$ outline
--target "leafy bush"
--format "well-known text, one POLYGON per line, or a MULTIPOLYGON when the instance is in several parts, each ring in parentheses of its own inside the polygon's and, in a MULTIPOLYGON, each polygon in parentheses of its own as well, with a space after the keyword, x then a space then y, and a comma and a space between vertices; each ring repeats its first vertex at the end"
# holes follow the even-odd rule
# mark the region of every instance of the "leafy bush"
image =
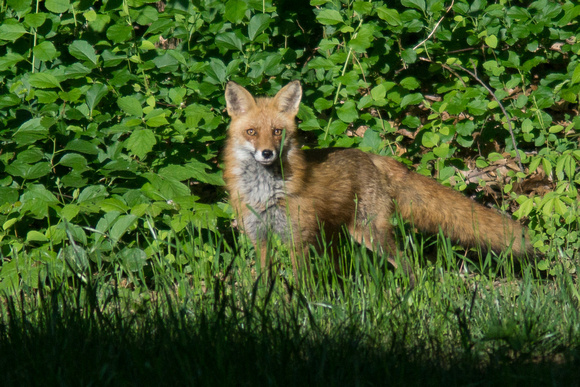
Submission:
POLYGON ((311 146, 347 146, 399 157, 421 173, 514 211, 517 218, 529 218, 530 227, 537 232, 537 246, 548 255, 542 266, 546 268, 557 253, 571 259, 579 248, 577 190, 580 181, 578 139, 578 98, 580 91, 580 51, 579 4, 538 0, 527 6, 481 2, 406 0, 396 4, 382 2, 311 0, 310 5, 256 0, 146 2, 138 0, 21 2, 8 0, 0 12, 0 218, 1 288, 16 286, 24 266, 28 272, 26 284, 35 287, 43 266, 68 276, 72 267, 112 263, 129 275, 160 264, 187 269, 190 260, 214 260, 216 237, 227 229, 230 212, 224 200, 218 156, 226 133, 223 90, 229 78, 249 87, 257 94, 271 94, 291 79, 301 79, 305 87, 300 126, 311 146), (199 243, 183 244, 175 241, 188 234, 199 243))

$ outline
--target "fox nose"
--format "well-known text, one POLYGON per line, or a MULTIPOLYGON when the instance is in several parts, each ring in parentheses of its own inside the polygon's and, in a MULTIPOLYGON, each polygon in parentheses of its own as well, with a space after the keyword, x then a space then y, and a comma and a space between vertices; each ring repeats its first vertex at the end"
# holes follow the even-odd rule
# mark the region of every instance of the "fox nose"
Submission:
POLYGON ((262 151, 262 157, 266 160, 267 160, 273 157, 273 151, 268 149, 262 151))

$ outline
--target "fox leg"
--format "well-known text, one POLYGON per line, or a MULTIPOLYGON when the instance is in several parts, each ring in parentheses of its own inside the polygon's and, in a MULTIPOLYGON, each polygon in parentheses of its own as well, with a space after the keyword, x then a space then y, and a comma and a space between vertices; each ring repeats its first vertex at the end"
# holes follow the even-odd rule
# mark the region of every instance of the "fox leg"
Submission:
POLYGON ((265 281, 270 277, 271 269, 271 257, 269 253, 269 249, 268 245, 267 240, 259 240, 254 243, 257 253, 259 250, 260 260, 260 271, 259 275, 262 276, 262 280, 265 281), (269 273, 266 275, 264 274, 269 273))
POLYGON ((362 224, 357 225, 357 229, 353 235, 358 242, 365 245, 369 249, 381 254, 386 254, 388 262, 396 269, 400 267, 409 278, 409 285, 411 289, 415 286, 415 277, 412 269, 412 265, 405 259, 401 258, 398 262, 395 258, 398 253, 398 251, 389 217, 387 213, 379 213, 373 219, 362 224))

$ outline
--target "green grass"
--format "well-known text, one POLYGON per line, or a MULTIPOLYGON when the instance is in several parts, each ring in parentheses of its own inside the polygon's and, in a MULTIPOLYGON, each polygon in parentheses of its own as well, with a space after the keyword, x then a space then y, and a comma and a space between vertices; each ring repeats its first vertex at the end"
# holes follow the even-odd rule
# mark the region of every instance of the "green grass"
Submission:
MULTIPOLYGON (((407 255, 414 256, 417 283, 413 291, 407 288, 408 279, 385 264, 385 259, 348 242, 344 243, 343 275, 337 275, 324 257, 313 260, 312 272, 298 289, 293 283, 287 252, 279 250, 271 282, 263 281, 252 268, 253 252, 244 241, 238 246, 219 237, 191 233, 189 238, 174 239, 156 259, 137 271, 129 271, 126 261, 72 265, 83 258, 72 254, 58 266, 38 271, 36 282, 21 276, 3 296, 0 325, 0 382, 4 385, 299 385, 349 386, 354 385, 577 385, 580 362, 580 322, 575 278, 563 274, 551 279, 541 279, 530 266, 515 274, 507 259, 483 256, 480 263, 462 265, 448 241, 430 242, 410 235, 402 240, 407 255), (433 261, 426 260, 421 251, 433 251, 433 261)), ((24 266, 27 255, 18 258, 24 266)))

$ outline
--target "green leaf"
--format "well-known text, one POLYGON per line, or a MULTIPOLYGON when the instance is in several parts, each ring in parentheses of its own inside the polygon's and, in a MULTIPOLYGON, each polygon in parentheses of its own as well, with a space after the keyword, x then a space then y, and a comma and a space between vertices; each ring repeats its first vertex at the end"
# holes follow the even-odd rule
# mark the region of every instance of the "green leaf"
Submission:
POLYGON ((372 98, 376 101, 381 101, 385 99, 387 90, 384 84, 385 83, 381 83, 373 88, 372 90, 371 88, 371 94, 372 98))
POLYGON ((132 96, 125 96, 127 97, 122 97, 117 100, 118 106, 127 114, 139 117, 143 117, 143 110, 141 104, 137 98, 132 96))
POLYGON ((138 16, 135 21, 139 24, 143 26, 147 26, 158 20, 159 16, 159 13, 156 8, 150 6, 146 6, 141 9, 141 10, 138 16))
POLYGON ((131 26, 123 24, 115 24, 108 28, 106 34, 107 38, 117 44, 124 42, 132 38, 133 29, 131 26))
POLYGON ((84 204, 93 203, 104 199, 109 195, 105 187, 101 185, 93 185, 85 188, 78 196, 77 201, 80 204, 84 204))
POLYGON ((145 173, 141 175, 149 181, 142 189, 147 195, 155 200, 162 200, 166 201, 182 196, 187 196, 191 195, 190 189, 185 185, 173 177, 165 176, 161 176, 157 174, 149 173, 145 173))
POLYGON ((408 115, 404 118, 406 119, 403 119, 402 124, 411 128, 417 128, 421 126, 421 121, 419 117, 412 115, 408 115))
POLYGON ((158 174, 162 176, 168 176, 181 181, 187 180, 195 176, 195 172, 191 169, 186 168, 185 166, 172 164, 168 166, 159 169, 158 174))
POLYGON ((356 12, 361 16, 366 16, 371 14, 373 8, 373 4, 371 2, 363 1, 355 1, 353 5, 353 8, 355 12, 356 12))
POLYGON ((227 71, 225 64, 220 59, 214 58, 210 58, 209 68, 207 74, 214 82, 214 83, 225 84, 227 71))
POLYGON ((129 215, 120 215, 112 226, 109 231, 109 235, 113 242, 117 243, 121 238, 136 222, 138 218, 134 215, 129 214, 129 215))
POLYGON ((48 211, 49 207, 58 204, 56 197, 41 184, 29 185, 26 192, 22 194, 21 198, 22 206, 20 209, 20 213, 24 213, 28 212, 35 218, 42 219, 48 216, 48 211))
POLYGON ((253 16, 248 25, 248 38, 252 41, 261 33, 274 21, 269 14, 257 14, 253 16))
POLYGON ((162 109, 154 109, 154 110, 147 114, 144 119, 148 127, 157 127, 169 124, 165 116, 166 112, 162 109))
POLYGON ((369 24, 363 24, 357 33, 355 38, 348 43, 351 48, 356 52, 360 53, 364 53, 371 45, 374 38, 373 34, 374 32, 374 27, 369 24))
POLYGON ((573 72, 571 80, 571 84, 580 83, 580 65, 577 64, 573 72))
POLYGON ((114 211, 121 212, 125 212, 125 213, 129 211, 129 208, 124 201, 116 197, 112 198, 109 198, 102 200, 99 204, 103 211, 108 212, 114 211))
POLYGON ((45 89, 43 88, 62 88, 56 77, 49 73, 42 72, 40 73, 35 73, 30 75, 29 82, 33 87, 45 89))
POLYGON ((47 162, 36 163, 32 165, 20 162, 14 162, 6 167, 6 172, 13 176, 21 177, 27 180, 34 180, 47 175, 52 172, 51 165, 47 162))
POLYGON ((414 77, 407 77, 402 80, 401 79, 400 85, 406 89, 409 90, 414 90, 419 88, 420 84, 418 80, 414 77))
POLYGON ((27 233, 26 242, 47 242, 49 239, 42 233, 38 231, 32 230, 27 233))
POLYGON ((81 78, 87 75, 92 71, 81 63, 74 63, 64 69, 64 73, 67 79, 76 79, 81 78))
POLYGON ((425 131, 421 139, 421 141, 422 145, 428 148, 432 148, 438 145, 440 138, 438 134, 429 131, 425 131))
POLYGON ((41 148, 36 147, 35 147, 19 152, 17 156, 17 160, 24 163, 32 164, 37 162, 43 159, 44 155, 44 153, 41 148))
POLYGON ((139 158, 142 159, 151 151, 156 143, 156 139, 154 134, 151 130, 147 129, 142 129, 138 130, 135 130, 127 140, 125 144, 126 148, 133 154, 139 158))
MULTIPOLYGON (((445 143, 444 143, 439 146, 437 146, 433 148, 433 152, 436 156, 440 158, 444 158, 448 157, 449 153, 449 144, 445 143)), ((455 171, 453 167, 447 167, 443 169, 447 170, 446 171, 446 176, 442 176, 441 171, 439 177, 442 181, 454 174, 454 170, 455 171)))
POLYGON ((346 102, 341 106, 336 109, 339 119, 344 122, 350 123, 358 119, 358 114, 355 102, 350 100, 346 102))
POLYGON ((315 109, 319 111, 320 112, 327 109, 331 108, 333 105, 332 101, 324 98, 319 98, 315 100, 313 105, 315 109))
POLYGON ((81 172, 73 170, 60 178, 62 183, 65 187, 76 188, 82 188, 86 186, 89 180, 85 177, 83 177, 81 172))
POLYGON ((221 176, 221 171, 215 172, 216 173, 207 172, 208 169, 212 169, 208 165, 201 162, 197 160, 189 160, 184 167, 193 172, 191 177, 201 182, 214 185, 221 186, 225 185, 225 184, 221 176))
POLYGON ((542 259, 542 260, 538 262, 537 267, 539 270, 544 271, 548 270, 550 268, 550 264, 548 260, 544 259, 542 259))
POLYGON ((57 14, 59 14, 67 12, 70 8, 70 4, 69 0, 46 0, 44 3, 45 7, 51 12, 57 14))
POLYGON ((402 0, 401 3, 404 7, 409 7, 418 9, 422 11, 425 11, 425 6, 426 8, 425 1, 423 0, 402 0))
POLYGON ((36 13, 26 14, 24 19, 26 24, 31 27, 36 28, 40 27, 45 22, 46 18, 46 13, 38 12, 40 13, 36 13))
POLYGON ((233 23, 237 23, 241 22, 244 16, 247 9, 247 5, 245 1, 241 0, 228 0, 225 6, 225 19, 233 23))
POLYGON ((339 11, 328 9, 323 9, 316 17, 316 18, 321 24, 326 25, 335 25, 339 23, 343 23, 343 19, 339 11))
POLYGON ((87 169, 87 161, 85 157, 79 154, 75 153, 67 153, 59 160, 59 164, 68 167, 72 168, 76 170, 80 170, 81 172, 87 169))
POLYGON ((495 35, 491 35, 485 38, 485 42, 488 46, 492 48, 496 48, 498 43, 498 40, 496 36, 495 35))
POLYGON ((84 61, 88 61, 95 65, 97 64, 97 56, 93 47, 87 42, 83 40, 75 40, 70 44, 69 49, 69 53, 76 58, 84 61))
POLYGON ((320 69, 329 70, 333 68, 334 68, 334 63, 330 60, 325 58, 319 57, 315 57, 312 61, 308 62, 308 68, 311 69, 320 69))
POLYGON ((467 106, 469 113, 470 113, 477 116, 482 115, 488 112, 488 104, 486 100, 480 99, 475 99, 470 102, 467 106))
POLYGON ((173 56, 168 52, 163 55, 155 57, 153 60, 153 62, 157 68, 161 70, 164 73, 170 73, 176 71, 179 67, 179 61, 173 56))
POLYGON ((45 61, 51 61, 57 57, 57 51, 53 43, 49 41, 44 41, 33 48, 33 52, 36 57, 40 60, 45 61))
POLYGON ((0 24, 0 40, 11 41, 15 41, 27 32, 23 25, 14 19, 7 19, 2 21, 2 24, 0 24))
POLYGON ((64 205, 61 211, 60 216, 70 222, 71 221, 78 215, 80 211, 80 207, 78 205, 74 204, 67 204, 65 205, 64 205))
POLYGON ((235 33, 231 32, 226 32, 216 36, 215 41, 217 46, 223 48, 227 50, 234 50, 243 51, 243 42, 235 33))
POLYGON ((14 53, 7 53, 7 54, 0 56, 0 71, 4 71, 8 70, 12 68, 18 63, 26 59, 22 56, 18 54, 14 53))
POLYGON ((514 6, 510 8, 509 8, 506 13, 510 18, 518 20, 525 21, 531 18, 530 14, 526 9, 521 7, 514 6))
POLYGON ((382 7, 377 8, 377 15, 378 15, 380 19, 384 20, 389 24, 392 26, 398 26, 402 24, 402 21, 400 16, 397 10, 393 9, 389 9, 385 6, 380 6, 382 7))
POLYGON ((136 248, 124 248, 119 254, 126 269, 131 272, 138 272, 143 269, 147 262, 147 254, 142 249, 136 248))
POLYGON ((16 143, 20 146, 30 144, 42 139, 46 138, 48 134, 48 129, 41 124, 41 118, 33 118, 20 126, 18 130, 14 133, 13 138, 16 143))
POLYGON ((169 176, 178 180, 181 181, 192 179, 196 180, 200 182, 215 185, 224 185, 223 181, 219 173, 208 173, 206 169, 211 169, 208 165, 196 160, 192 160, 183 165, 170 165, 159 170, 158 174, 162 176, 169 176))
POLYGON ((468 120, 457 123, 456 126, 457 133, 463 136, 472 136, 473 133, 475 129, 475 125, 473 121, 469 120, 468 120))
POLYGON ((94 83, 88 91, 86 97, 86 101, 88 106, 91 113, 101 100, 108 92, 108 86, 100 83, 94 83))
POLYGON ((7 0, 6 3, 10 8, 18 13, 23 13, 32 11, 31 10, 31 2, 24 1, 18 0, 7 0))
MULTIPOLYGON (((16 188, 8 187, 0 187, 0 205, 7 203, 13 204, 18 200, 19 196, 18 191, 16 188)), ((6 225, 6 223, 3 224, 6 225)))
POLYGON ((404 96, 400 104, 402 109, 410 105, 415 105, 420 104, 423 100, 423 95, 420 93, 416 93, 412 94, 409 94, 404 96))
POLYGON ((0 95, 0 109, 4 109, 6 107, 15 106, 21 103, 21 99, 16 96, 17 95, 11 94, 7 94, 5 95, 0 95))
POLYGON ((359 147, 364 150, 365 148, 370 150, 377 151, 381 149, 382 145, 382 139, 377 131, 371 129, 367 129, 364 134, 363 139, 360 144, 359 147))
POLYGON ((75 151, 86 154, 97 155, 99 152, 99 148, 94 144, 88 141, 80 139, 74 139, 66 144, 65 150, 75 151))
POLYGON ((408 48, 401 52, 401 57, 405 62, 410 64, 415 62, 417 58, 417 54, 416 51, 410 48, 408 48))
POLYGON ((146 120, 146 126, 154 128, 169 124, 167 120, 164 115, 158 115, 151 118, 147 119, 146 120))
POLYGON ((37 89, 35 93, 38 102, 42 104, 51 104, 54 102, 58 99, 58 93, 54 91, 47 91, 39 89, 37 89))

